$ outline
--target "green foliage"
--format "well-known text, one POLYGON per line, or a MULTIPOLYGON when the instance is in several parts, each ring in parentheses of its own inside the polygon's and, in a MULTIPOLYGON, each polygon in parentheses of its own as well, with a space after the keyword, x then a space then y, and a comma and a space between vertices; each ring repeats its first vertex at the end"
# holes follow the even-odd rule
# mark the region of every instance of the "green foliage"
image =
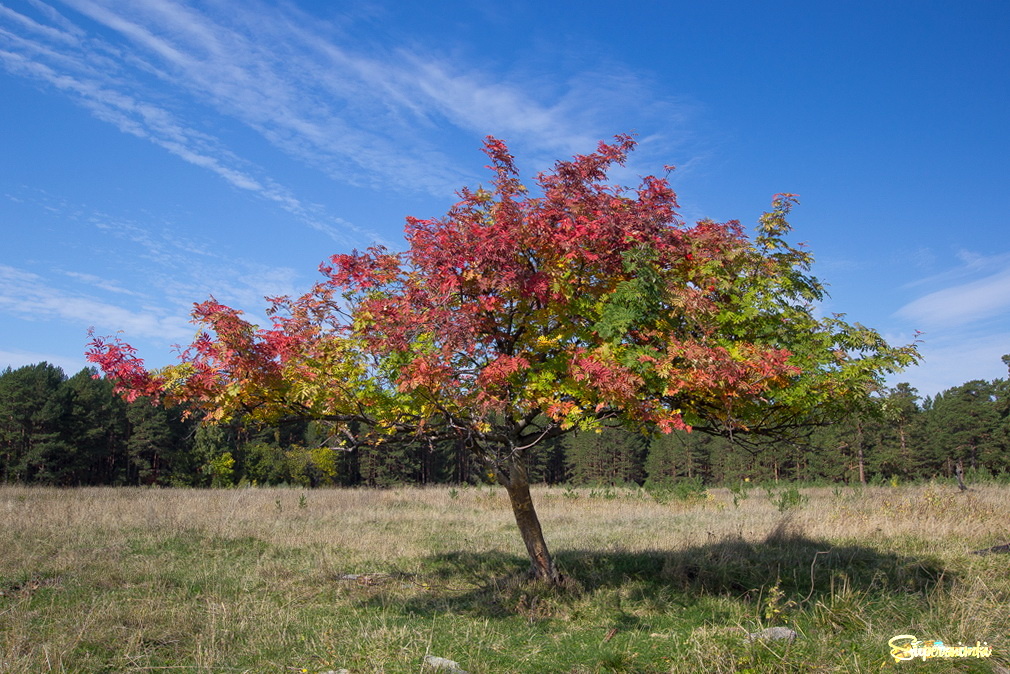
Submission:
POLYGON ((645 479, 644 463, 649 441, 640 434, 618 428, 602 428, 594 431, 572 433, 565 437, 563 441, 569 463, 570 479, 576 484, 589 484, 617 486, 643 483, 645 479))
POLYGON ((781 579, 777 579, 774 585, 767 589, 762 601, 763 617, 767 624, 775 625, 789 622, 791 613, 797 608, 797 602, 786 598, 786 592, 781 588, 782 583, 781 579))
POLYGON ((664 504, 674 501, 683 502, 692 502, 706 499, 707 491, 699 477, 693 478, 659 479, 650 478, 644 485, 646 491, 657 503, 664 504))
POLYGON ((243 473, 242 477, 250 482, 266 485, 275 484, 291 484, 298 481, 294 477, 292 468, 297 466, 298 462, 289 460, 288 450, 278 444, 261 440, 257 440, 235 447, 242 457, 243 473))
POLYGON ((140 399, 127 404, 113 394, 111 381, 94 378, 95 370, 85 369, 68 379, 60 369, 47 363, 0 371, 0 481, 64 485, 121 484, 168 484, 176 471, 183 474, 188 470, 186 453, 177 451, 183 444, 182 439, 192 430, 192 424, 183 421, 179 410, 151 406, 150 401, 140 399))
MULTIPOLYGON (((166 484, 184 486, 210 486, 213 481, 212 460, 228 452, 234 461, 230 484, 326 486, 473 483, 481 478, 474 456, 456 442, 381 444, 347 451, 322 423, 267 426, 240 418, 227 425, 183 421, 179 410, 167 410, 140 399, 128 404, 112 393, 111 381, 94 378, 90 369, 67 378, 56 368, 44 364, 0 372, 0 480, 68 485, 109 484, 166 484)), ((548 440, 529 451, 527 462, 531 480, 555 484, 620 485, 699 478, 706 486, 729 486, 736 506, 744 498, 746 485, 792 481, 831 485, 858 484, 861 461, 867 483, 884 485, 936 478, 951 480, 958 461, 962 462, 967 483, 1010 482, 1010 398, 1005 380, 969 382, 922 401, 909 386, 900 384, 863 406, 859 413, 815 431, 799 444, 772 444, 756 454, 723 438, 697 433, 656 434, 648 437, 614 428, 548 440)))
POLYGON ((749 495, 749 484, 742 479, 739 483, 728 485, 732 495, 732 502, 735 508, 739 507, 740 501, 747 499, 749 495))
POLYGON ((5 456, 5 481, 36 481, 46 483, 60 483, 59 458, 70 452, 64 432, 71 427, 69 416, 69 401, 64 384, 66 377, 60 368, 44 362, 37 365, 27 366, 14 370, 6 369, 0 379, 0 446, 5 456))
POLYGON ((710 465, 710 455, 713 444, 718 444, 717 440, 703 434, 675 432, 667 434, 654 434, 649 441, 648 453, 645 462, 645 470, 648 480, 656 482, 672 481, 680 477, 694 478, 707 476, 710 465))
POLYGON ((950 461, 955 463, 960 460, 966 469, 985 465, 996 471, 1010 469, 1010 457, 1007 452, 1007 418, 1006 414, 1007 396, 1006 383, 1002 381, 988 382, 975 380, 938 394, 930 403, 929 420, 926 430, 924 448, 928 456, 935 462, 950 461))
POLYGON ((618 494, 613 485, 608 484, 595 487, 589 490, 588 498, 595 499, 614 500, 618 498, 618 494))
MULTIPOLYGON (((210 461, 228 451, 235 460, 232 482, 315 485, 362 483, 358 457, 365 456, 366 474, 376 485, 452 481, 466 482, 475 476, 471 455, 457 450, 453 443, 419 446, 397 455, 386 480, 382 479, 369 448, 350 452, 333 449, 325 432, 305 425, 287 430, 199 424, 194 434, 179 418, 142 400, 127 404, 111 394, 111 384, 84 371, 68 379, 53 378, 38 390, 56 389, 47 399, 64 401, 37 404, 36 420, 48 418, 40 412, 63 410, 52 416, 60 432, 47 434, 44 423, 16 433, 17 405, 1 421, 3 442, 0 467, 9 480, 74 484, 152 483, 211 486, 210 461), (27 457, 53 457, 45 470, 28 470, 27 457), (17 452, 14 436, 34 446, 33 452, 17 452)), ((531 478, 564 483, 570 474, 583 484, 628 484, 637 481, 627 476, 642 475, 653 480, 699 477, 708 485, 723 484, 735 491, 745 484, 778 479, 826 480, 830 484, 858 482, 858 449, 862 450, 867 481, 883 485, 937 476, 951 477, 957 460, 963 461, 969 484, 1008 479, 1006 420, 1006 385, 999 380, 985 384, 990 395, 964 395, 982 389, 979 383, 953 389, 908 409, 904 423, 904 445, 894 423, 875 411, 819 430, 801 447, 772 446, 756 456, 721 439, 697 433, 659 434, 648 440, 643 457, 642 436, 609 430, 579 434, 587 444, 565 441, 547 443, 529 456, 531 478), (957 436, 971 430, 978 439, 973 467, 970 450, 958 450, 957 436)), ((47 370, 0 375, 0 392, 18 390, 11 381, 47 370)), ((889 396, 909 391, 899 386, 889 396)))
MULTIPOLYGON (((646 245, 640 245, 623 253, 623 264, 627 277, 616 283, 611 294, 603 300, 594 329, 602 339, 616 343, 626 338, 628 334, 643 324, 653 324, 662 320, 664 311, 663 302, 664 294, 663 279, 657 264, 658 251, 646 245)), ((634 358, 628 358, 629 364, 634 358)))
POLYGON ((784 512, 802 507, 807 502, 808 498, 800 492, 798 488, 794 485, 789 485, 778 490, 777 492, 770 487, 765 487, 769 500, 775 505, 779 512, 784 512))
POLYGON ((230 452, 226 452, 208 461, 207 470, 210 476, 212 487, 220 487, 231 486, 233 482, 235 461, 230 452))
POLYGON ((164 410, 144 399, 139 399, 127 408, 127 418, 131 431, 126 442, 129 473, 132 477, 131 482, 142 484, 162 484, 170 474, 172 465, 180 451, 180 440, 185 432, 185 426, 178 418, 166 415, 164 410))

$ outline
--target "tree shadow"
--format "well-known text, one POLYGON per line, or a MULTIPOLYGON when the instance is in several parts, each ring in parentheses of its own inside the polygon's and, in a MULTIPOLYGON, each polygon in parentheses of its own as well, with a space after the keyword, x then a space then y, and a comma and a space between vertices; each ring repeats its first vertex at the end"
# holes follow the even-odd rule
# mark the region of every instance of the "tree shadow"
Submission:
MULTIPOLYGON (((748 542, 738 535, 681 550, 609 551, 570 549, 556 551, 556 561, 568 581, 563 588, 551 588, 528 580, 529 559, 496 551, 445 553, 424 558, 422 575, 429 591, 404 598, 402 607, 408 612, 430 616, 448 612, 498 618, 519 614, 531 619, 550 617, 550 606, 592 593, 620 590, 623 597, 651 610, 665 611, 672 605, 691 606, 706 596, 723 596, 754 604, 760 603, 775 586, 779 604, 794 602, 799 606, 825 600, 844 587, 870 596, 923 595, 955 580, 955 576, 932 558, 903 556, 856 545, 838 545, 804 536, 783 522, 761 542, 748 542)), ((389 599, 373 593, 365 602, 386 605, 389 599)))

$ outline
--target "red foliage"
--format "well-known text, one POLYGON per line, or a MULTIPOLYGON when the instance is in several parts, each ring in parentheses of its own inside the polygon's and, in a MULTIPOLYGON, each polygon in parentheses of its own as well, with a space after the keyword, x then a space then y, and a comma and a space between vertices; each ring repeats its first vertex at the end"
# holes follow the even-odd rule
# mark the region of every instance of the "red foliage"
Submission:
MULTIPOLYGON (((568 424, 574 414, 627 418, 656 424, 664 430, 686 427, 681 413, 725 415, 742 401, 754 402, 799 374, 788 349, 774 340, 754 339, 750 324, 734 323, 731 315, 760 294, 777 291, 776 280, 805 259, 790 248, 780 254, 751 245, 738 222, 701 221, 689 227, 678 218, 676 197, 667 180, 647 175, 635 190, 605 183, 607 171, 624 162, 636 143, 629 135, 619 137, 537 176, 537 196, 527 193, 505 143, 489 136, 483 145, 494 174, 493 191, 462 189, 459 200, 443 218, 407 218, 405 253, 392 253, 381 247, 332 256, 320 269, 324 279, 301 298, 271 298, 272 326, 260 330, 214 299, 195 305, 193 317, 205 330, 181 355, 187 378, 173 395, 212 406, 226 399, 282 400, 294 380, 340 388, 325 368, 333 368, 333 343, 349 339, 368 362, 377 388, 407 396, 412 414, 421 406, 483 424, 490 413, 528 415, 532 409, 568 424), (648 250, 648 296, 630 304, 619 334, 601 338, 599 325, 624 284, 639 281, 632 257, 648 250)), ((94 337, 88 355, 128 396, 157 395, 167 382, 147 372, 129 344, 94 337)), ((765 236, 776 237, 787 228, 782 217, 796 199, 788 194, 776 196, 776 211, 762 220, 765 236)))
POLYGON ((90 345, 86 353, 87 360, 96 364, 109 379, 113 381, 115 391, 123 396, 129 403, 140 397, 149 396, 155 401, 159 398, 162 390, 162 381, 151 375, 145 367, 143 359, 136 356, 136 349, 118 338, 95 337, 93 329, 89 329, 90 345))

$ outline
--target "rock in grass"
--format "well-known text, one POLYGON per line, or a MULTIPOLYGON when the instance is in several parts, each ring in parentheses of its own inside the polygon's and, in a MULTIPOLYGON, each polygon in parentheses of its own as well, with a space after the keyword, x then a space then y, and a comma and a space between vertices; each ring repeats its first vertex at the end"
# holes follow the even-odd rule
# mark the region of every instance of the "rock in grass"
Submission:
POLYGON ((771 627, 760 631, 748 634, 748 640, 753 641, 758 639, 775 640, 786 640, 793 641, 799 634, 791 629, 784 627, 771 627))
POLYGON ((469 674, 461 669, 459 663, 448 659, 430 655, 424 655, 424 664, 433 669, 446 671, 452 674, 469 674))

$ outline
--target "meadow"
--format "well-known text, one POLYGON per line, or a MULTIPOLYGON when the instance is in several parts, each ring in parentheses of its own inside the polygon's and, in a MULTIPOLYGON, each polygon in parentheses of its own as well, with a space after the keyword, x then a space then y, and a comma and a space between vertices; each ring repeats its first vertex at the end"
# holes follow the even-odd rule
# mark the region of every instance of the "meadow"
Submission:
POLYGON ((962 493, 950 484, 923 486, 715 489, 699 494, 648 494, 645 490, 537 488, 534 495, 549 544, 569 582, 560 590, 525 582, 528 563, 503 490, 491 487, 302 490, 278 488, 188 489, 0 487, 0 672, 432 672, 425 655, 451 659, 470 674, 517 672, 1007 672, 1010 661, 1010 554, 971 552, 1010 542, 1010 488, 987 484, 962 493), (887 642, 897 635, 992 647, 992 657, 894 661, 887 642), (749 639, 747 634, 780 625, 798 633, 792 640, 749 639))

